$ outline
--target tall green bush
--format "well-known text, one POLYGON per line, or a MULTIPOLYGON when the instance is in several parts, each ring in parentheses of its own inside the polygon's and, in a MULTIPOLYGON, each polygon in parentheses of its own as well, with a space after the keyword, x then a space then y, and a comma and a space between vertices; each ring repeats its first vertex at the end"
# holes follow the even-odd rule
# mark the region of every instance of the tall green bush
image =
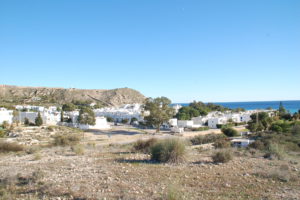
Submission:
POLYGON ((178 139, 165 139, 163 140, 158 142, 154 145, 151 148, 151 159, 158 162, 173 162, 171 163, 178 162, 184 160, 185 150, 185 146, 184 142, 178 139))

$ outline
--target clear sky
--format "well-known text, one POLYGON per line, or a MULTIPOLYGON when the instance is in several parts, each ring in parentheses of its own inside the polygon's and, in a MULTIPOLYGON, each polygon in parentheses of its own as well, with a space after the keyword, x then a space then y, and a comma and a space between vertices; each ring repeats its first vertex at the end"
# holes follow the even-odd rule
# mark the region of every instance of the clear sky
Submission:
POLYGON ((0 84, 28 86, 39 86, 92 89, 106 89, 126 87, 137 89, 145 95, 153 97, 162 96, 168 97, 174 102, 187 102, 198 100, 206 102, 272 100, 300 100, 300 0, 154 0, 0 0, 0 84))

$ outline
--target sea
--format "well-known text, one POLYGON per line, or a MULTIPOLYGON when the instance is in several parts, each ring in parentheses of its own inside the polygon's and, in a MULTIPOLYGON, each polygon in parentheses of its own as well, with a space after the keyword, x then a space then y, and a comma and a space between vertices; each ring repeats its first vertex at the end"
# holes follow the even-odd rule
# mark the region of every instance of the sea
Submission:
MULTIPOLYGON (((264 109, 269 108, 276 109, 276 111, 279 107, 280 102, 282 102, 282 103, 286 110, 290 112, 292 114, 299 111, 300 109, 300 100, 292 100, 288 101, 263 101, 243 102, 213 102, 214 104, 221 105, 228 108, 232 109, 239 108, 243 108, 246 110, 264 109)), ((190 104, 188 103, 176 103, 183 106, 187 106, 190 104)))

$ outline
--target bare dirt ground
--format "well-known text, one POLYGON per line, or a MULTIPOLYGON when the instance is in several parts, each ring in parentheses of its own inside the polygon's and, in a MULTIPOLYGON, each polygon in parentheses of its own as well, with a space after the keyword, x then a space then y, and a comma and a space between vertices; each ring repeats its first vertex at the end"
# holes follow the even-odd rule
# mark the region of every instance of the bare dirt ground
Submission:
MULTIPOLYGON (((222 164, 213 164, 211 157, 214 150, 201 151, 188 147, 185 162, 177 164, 164 164, 154 163, 149 160, 149 155, 132 152, 131 144, 124 144, 142 137, 151 137, 150 135, 134 130, 126 135, 115 130, 110 137, 104 134, 84 133, 85 137, 82 142, 84 152, 77 153, 70 147, 45 147, 31 153, 25 152, 0 154, 0 199, 112 199, 203 199, 300 199, 300 154, 292 154, 284 160, 265 160, 259 152, 250 155, 249 151, 233 149, 235 153, 234 159, 228 163, 222 164)), ((42 129, 49 134, 60 130, 42 129)))

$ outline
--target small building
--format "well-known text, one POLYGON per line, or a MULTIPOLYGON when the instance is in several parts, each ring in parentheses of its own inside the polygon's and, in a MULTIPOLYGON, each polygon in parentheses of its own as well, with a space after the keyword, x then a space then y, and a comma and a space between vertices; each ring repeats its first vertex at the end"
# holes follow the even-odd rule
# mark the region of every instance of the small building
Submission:
POLYGON ((193 126, 194 125, 192 120, 178 120, 178 124, 177 122, 179 128, 192 128, 193 126))
POLYGON ((1 124, 5 121, 10 124, 12 123, 13 119, 13 112, 12 110, 8 110, 5 108, 0 108, 0 124, 1 124))
POLYGON ((84 130, 91 129, 97 129, 102 130, 109 129, 111 128, 109 124, 108 125, 107 121, 105 117, 96 117, 95 121, 95 125, 81 124, 77 124, 77 127, 84 130))
POLYGON ((173 127, 177 126, 178 122, 177 118, 173 118, 169 120, 169 124, 172 128, 173 127))
POLYGON ((172 127, 171 128, 171 132, 176 133, 183 133, 184 132, 184 128, 180 128, 176 126, 172 127))
POLYGON ((208 126, 211 128, 215 129, 217 128, 217 124, 218 125, 226 124, 227 122, 227 118, 223 117, 217 117, 215 118, 209 118, 208 121, 208 126))
POLYGON ((246 147, 250 144, 254 142, 254 140, 246 139, 242 139, 242 138, 240 139, 235 139, 231 140, 232 146, 237 147, 246 147))

